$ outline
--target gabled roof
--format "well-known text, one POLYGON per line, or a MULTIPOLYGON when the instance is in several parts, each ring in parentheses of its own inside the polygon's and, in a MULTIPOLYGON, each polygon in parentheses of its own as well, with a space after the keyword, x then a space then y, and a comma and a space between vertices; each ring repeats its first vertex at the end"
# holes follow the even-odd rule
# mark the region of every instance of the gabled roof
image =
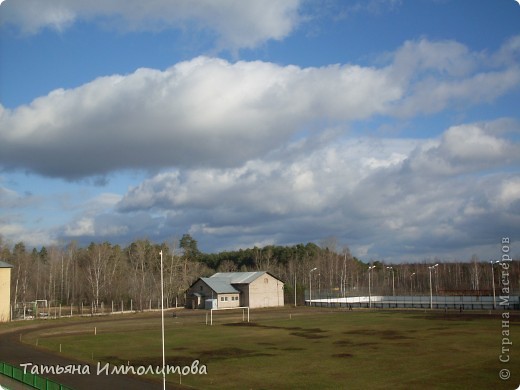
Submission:
POLYGON ((258 271, 256 272, 224 272, 216 273, 210 277, 201 277, 190 286, 190 289, 199 280, 201 280, 211 288, 216 294, 239 293, 241 292, 232 285, 237 284, 249 284, 264 275, 268 274, 274 278, 281 281, 269 272, 263 271, 258 271))
POLYGON ((208 278, 199 278, 204 282, 214 291, 218 294, 233 293, 238 293, 240 292, 236 289, 230 284, 228 280, 224 279, 217 278, 213 279, 212 277, 208 278))
POLYGON ((13 266, 12 265, 2 261, 0 261, 0 268, 13 268, 13 266))
POLYGON ((216 273, 210 277, 210 279, 215 278, 217 279, 228 280, 228 283, 233 284, 247 284, 251 283, 263 275, 268 274, 278 280, 275 276, 265 271, 258 271, 256 272, 222 272, 216 273))

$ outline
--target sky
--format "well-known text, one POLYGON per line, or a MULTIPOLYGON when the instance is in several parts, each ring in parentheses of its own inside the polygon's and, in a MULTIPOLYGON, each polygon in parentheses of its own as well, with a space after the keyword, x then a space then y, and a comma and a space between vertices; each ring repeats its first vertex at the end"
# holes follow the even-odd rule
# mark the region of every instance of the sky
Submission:
POLYGON ((475 254, 481 261, 500 257, 501 237, 510 237, 512 252, 520 255, 520 6, 515 0, 263 0, 259 1, 207 0, 76 0, 6 0, 0 4, 0 235, 4 243, 23 242, 30 247, 109 241, 123 246, 140 239, 170 243, 187 233, 198 241, 199 249, 208 253, 257 246, 336 242, 338 251, 347 246, 359 259, 392 262, 470 260, 475 254))

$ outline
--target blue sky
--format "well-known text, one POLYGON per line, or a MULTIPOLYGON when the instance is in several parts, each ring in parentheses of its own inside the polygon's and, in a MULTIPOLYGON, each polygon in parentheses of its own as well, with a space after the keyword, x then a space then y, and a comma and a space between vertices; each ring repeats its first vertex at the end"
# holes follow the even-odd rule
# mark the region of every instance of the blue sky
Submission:
POLYGON ((484 260, 498 256, 500 239, 508 235, 514 242, 520 231, 520 117, 520 6, 513 0, 472 0, 258 1, 160 0, 150 3, 128 0, 99 1, 7 0, 0 5, 0 234, 4 243, 25 242, 27 246, 62 245, 74 240, 82 244, 106 240, 124 245, 141 238, 169 242, 189 232, 206 252, 273 244, 320 243, 332 237, 361 259, 394 261, 470 259, 473 254, 484 260))

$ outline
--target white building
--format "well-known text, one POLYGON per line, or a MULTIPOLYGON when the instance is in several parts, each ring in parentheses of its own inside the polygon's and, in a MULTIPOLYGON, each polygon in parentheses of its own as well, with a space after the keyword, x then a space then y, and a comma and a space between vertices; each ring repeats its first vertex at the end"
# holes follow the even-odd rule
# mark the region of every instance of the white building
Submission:
POLYGON ((0 322, 6 322, 10 321, 11 317, 10 310, 10 299, 11 277, 11 271, 12 265, 9 264, 2 261, 0 261, 0 322))
POLYGON ((283 289, 284 285, 282 281, 266 271, 260 271, 256 272, 233 272, 217 273, 208 278, 200 278, 191 285, 187 292, 187 296, 186 307, 195 309, 214 308, 249 307, 251 308, 272 307, 284 306, 284 293, 283 289))

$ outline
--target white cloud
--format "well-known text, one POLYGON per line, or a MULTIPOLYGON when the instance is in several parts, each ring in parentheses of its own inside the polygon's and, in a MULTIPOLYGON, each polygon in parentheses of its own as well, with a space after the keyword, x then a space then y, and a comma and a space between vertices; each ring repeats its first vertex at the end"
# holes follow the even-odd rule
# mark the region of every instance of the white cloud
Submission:
POLYGON ((494 198, 494 201, 497 206, 503 209, 507 210, 516 203, 516 208, 520 210, 520 177, 511 177, 511 178, 504 180, 501 184, 496 190, 496 194, 494 198))
POLYGON ((422 146, 414 152, 414 158, 407 161, 408 166, 415 172, 427 173, 437 175, 449 175, 473 172, 520 163, 520 145, 500 135, 500 130, 494 132, 490 130, 502 123, 507 126, 508 121, 499 121, 495 124, 488 124, 482 123, 454 126, 445 131, 441 138, 435 142, 430 142, 422 146))
POLYGON ((57 243, 57 241, 52 232, 46 229, 29 228, 20 220, 19 216, 14 216, 4 215, 0 217, 0 237, 11 245, 16 243, 23 242, 28 247, 38 247, 44 243, 47 245, 53 245, 57 243))
POLYGON ((67 226, 65 229, 65 235, 69 237, 75 237, 92 236, 95 234, 94 223, 93 218, 81 218, 80 220, 76 221, 71 225, 67 226))
POLYGON ((106 26, 112 26, 122 31, 149 30, 154 31, 167 28, 204 30, 210 30, 217 35, 219 48, 230 49, 251 48, 271 39, 281 40, 290 34, 299 22, 298 9, 300 4, 300 0, 265 0, 258 2, 223 0, 216 1, 208 0, 157 0, 153 1, 133 0, 92 0, 88 1, 36 0, 8 0, 2 8, 0 24, 15 24, 26 34, 34 34, 47 27, 62 31, 78 20, 97 21, 106 26))
POLYGON ((269 63, 257 62, 239 62, 232 64, 222 60, 201 57, 181 63, 163 72, 141 68, 131 75, 103 77, 73 90, 57 90, 15 110, 2 110, 0 120, 0 163, 8 167, 20 166, 44 175, 64 177, 69 179, 105 173, 123 168, 152 168, 176 165, 181 166, 211 165, 222 166, 236 165, 257 157, 275 148, 309 123, 324 118, 332 121, 361 119, 381 111, 387 102, 398 98, 398 92, 383 71, 353 66, 337 66, 303 69, 293 66, 283 67, 269 63))
POLYGON ((221 59, 201 57, 177 64, 166 70, 140 69, 131 74, 102 77, 75 89, 59 89, 13 110, 0 108, 0 164, 7 168, 21 168, 44 175, 72 179, 105 174, 122 169, 153 169, 169 167, 189 168, 198 166, 231 167, 259 158, 281 147, 302 132, 324 132, 332 126, 344 127, 353 122, 381 116, 411 116, 425 112, 437 112, 452 104, 469 106, 492 100, 518 87, 520 83, 520 68, 513 66, 491 72, 475 70, 476 56, 460 44, 449 42, 438 44, 422 40, 416 43, 408 42, 396 52, 393 63, 382 68, 341 65, 303 68, 256 61, 231 63, 221 59))
POLYGON ((422 39, 417 41, 407 41, 394 53, 391 56, 396 77, 411 77, 418 74, 440 74, 452 77, 463 77, 471 73, 477 66, 478 61, 482 59, 480 54, 471 53, 467 47, 455 41, 430 41, 426 39, 422 39))
POLYGON ((451 41, 434 42, 424 39, 417 41, 408 41, 392 54, 387 56, 392 62, 388 70, 394 79, 399 80, 404 91, 403 97, 391 110, 393 114, 407 117, 423 113, 428 114, 436 113, 450 106, 457 106, 464 107, 471 105, 490 102, 520 85, 520 69, 514 60, 520 53, 515 42, 518 37, 511 39, 496 52, 488 54, 484 53, 470 52, 467 47, 457 42, 451 41))
POLYGON ((258 160, 250 161, 239 167, 226 169, 206 168, 185 171, 182 175, 177 171, 161 173, 133 188, 122 199, 118 207, 122 212, 140 209, 208 208, 216 210, 233 208, 271 215, 282 215, 318 211, 331 204, 335 197, 352 188, 368 174, 369 169, 398 165, 402 160, 404 151, 409 152, 418 141, 383 140, 357 139, 311 151, 304 149, 290 158, 282 160, 258 160), (375 165, 364 160, 367 155, 373 156, 371 160, 379 162, 375 165))
MULTIPOLYGON (((16 191, 6 187, 0 185, 0 210, 4 209, 8 211, 15 209, 22 209, 40 204, 42 202, 42 198, 38 196, 28 193, 21 194, 16 191)), ((1 183, 1 177, 0 180, 1 183)))

